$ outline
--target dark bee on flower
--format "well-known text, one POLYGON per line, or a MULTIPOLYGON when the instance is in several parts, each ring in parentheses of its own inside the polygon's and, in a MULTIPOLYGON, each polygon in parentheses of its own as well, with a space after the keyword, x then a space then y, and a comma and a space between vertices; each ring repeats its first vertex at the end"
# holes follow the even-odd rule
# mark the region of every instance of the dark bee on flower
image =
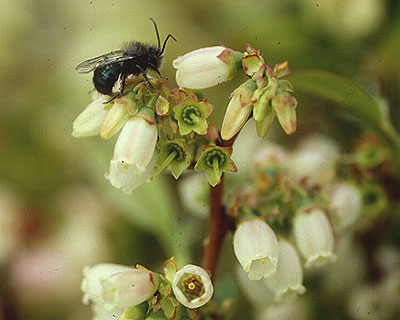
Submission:
POLYGON ((94 71, 93 80, 94 86, 99 93, 106 95, 113 96, 112 90, 116 82, 120 79, 121 83, 120 92, 107 102, 109 102, 124 94, 125 84, 128 77, 142 75, 147 82, 147 72, 149 69, 155 71, 161 79, 165 79, 161 74, 159 70, 161 66, 163 55, 167 41, 171 38, 177 41, 172 34, 168 34, 163 43, 162 48, 156 22, 150 18, 154 25, 158 43, 158 47, 142 43, 137 41, 133 41, 126 44, 122 50, 114 51, 108 53, 85 61, 76 66, 76 70, 80 73, 88 73, 94 71))

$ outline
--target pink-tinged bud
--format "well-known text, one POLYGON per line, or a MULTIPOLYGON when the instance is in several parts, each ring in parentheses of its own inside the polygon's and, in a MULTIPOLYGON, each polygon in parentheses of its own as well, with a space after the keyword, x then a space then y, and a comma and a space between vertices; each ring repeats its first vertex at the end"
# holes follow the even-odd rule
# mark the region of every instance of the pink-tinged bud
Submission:
POLYGON ((304 294, 306 290, 303 284, 303 271, 300 259, 294 246, 287 241, 279 238, 279 259, 276 274, 264 280, 269 289, 275 294, 275 301, 279 303, 284 295, 300 294, 304 294))
POLYGON ((262 219, 258 217, 251 217, 240 222, 234 235, 233 240, 234 252, 239 262, 248 274, 251 280, 258 280, 264 277, 269 277, 275 274, 278 262, 279 251, 278 242, 274 232, 268 224, 262 219))
POLYGON ((242 54, 231 49, 221 46, 202 48, 188 53, 179 57, 173 61, 174 68, 177 69, 176 76, 176 82, 181 87, 191 89, 203 89, 215 86, 221 83, 231 80, 237 71, 241 66, 241 60, 242 54))
POLYGON ((296 118, 296 112, 297 100, 292 96, 288 93, 284 93, 273 97, 271 102, 273 107, 275 110, 277 117, 282 128, 287 135, 293 134, 296 130, 297 125, 296 118))
POLYGON ((92 136, 100 134, 100 130, 105 119, 107 115, 104 102, 106 102, 109 97, 107 96, 100 96, 87 106, 78 116, 75 120, 73 124, 73 130, 72 135, 75 137, 85 137, 92 136))
POLYGON ((349 183, 343 182, 335 185, 332 189, 330 196, 330 205, 332 212, 334 215, 334 219, 333 221, 335 229, 339 231, 343 231, 354 224, 360 216, 362 208, 362 195, 359 189, 355 186, 349 183))
POLYGON ((116 143, 114 151, 114 156, 110 163, 110 172, 106 177, 115 188, 123 188, 123 191, 129 194, 136 187, 145 181, 147 175, 154 164, 154 156, 157 139, 157 129, 155 121, 153 117, 141 112, 127 121, 120 134, 116 143))
POLYGON ((221 137, 225 140, 229 140, 239 132, 246 122, 251 112, 253 107, 251 103, 251 99, 253 94, 257 87, 255 81, 251 79, 249 79, 235 90, 231 95, 231 99, 227 107, 221 130, 221 137))
POLYGON ((319 209, 315 208, 311 208, 308 210, 304 210, 297 213, 294 219, 294 235, 298 249, 305 259, 305 266, 306 268, 314 266, 321 266, 331 261, 335 261, 337 256, 333 253, 334 245, 334 237, 332 228, 325 214, 319 209))
POLYGON ((202 268, 198 266, 189 264, 180 269, 174 276, 172 284, 172 288, 174 293, 177 300, 186 307, 191 309, 200 307, 206 304, 211 298, 213 294, 214 289, 210 278, 206 271, 202 268))
POLYGON ((101 264, 91 267, 84 267, 84 278, 82 282, 82 290, 84 294, 83 302, 86 304, 91 301, 98 305, 104 305, 108 310, 126 308, 140 304, 150 298, 154 293, 158 286, 158 281, 155 275, 150 271, 112 264, 101 264))

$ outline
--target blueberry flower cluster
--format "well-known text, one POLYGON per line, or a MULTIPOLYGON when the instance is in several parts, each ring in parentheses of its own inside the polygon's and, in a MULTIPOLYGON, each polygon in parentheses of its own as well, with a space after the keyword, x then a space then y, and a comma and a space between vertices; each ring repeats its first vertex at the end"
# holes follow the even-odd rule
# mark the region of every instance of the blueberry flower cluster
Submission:
POLYGON ((253 165, 253 182, 250 186, 238 191, 229 202, 229 214, 236 222, 236 229, 233 239, 233 247, 237 259, 250 280, 263 280, 263 284, 271 293, 276 301, 281 301, 284 297, 303 294, 306 290, 303 284, 303 268, 314 269, 336 261, 335 242, 348 233, 360 218, 364 206, 361 187, 352 182, 337 177, 337 164, 345 158, 340 155, 338 146, 334 142, 323 136, 316 135, 308 138, 296 149, 290 153, 281 147, 270 143, 261 148, 254 158, 253 165), (320 169, 310 172, 309 165, 320 169))
POLYGON ((94 314, 94 319, 99 320, 117 319, 124 320, 132 319, 139 320, 158 318, 175 319, 187 318, 187 314, 204 305, 211 299, 214 290, 209 276, 205 270, 195 265, 187 265, 178 270, 173 257, 164 263, 164 274, 159 274, 151 271, 139 265, 135 268, 116 264, 100 264, 90 267, 85 267, 83 271, 84 277, 82 282, 83 304, 91 304, 94 314))

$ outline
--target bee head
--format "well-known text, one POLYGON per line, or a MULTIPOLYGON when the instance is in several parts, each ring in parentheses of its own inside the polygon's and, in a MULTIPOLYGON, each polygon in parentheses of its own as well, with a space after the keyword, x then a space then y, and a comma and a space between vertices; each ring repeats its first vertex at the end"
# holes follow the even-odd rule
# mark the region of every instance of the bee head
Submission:
POLYGON ((154 69, 159 69, 161 66, 162 59, 163 57, 159 49, 155 48, 151 48, 148 53, 149 65, 150 67, 154 69))

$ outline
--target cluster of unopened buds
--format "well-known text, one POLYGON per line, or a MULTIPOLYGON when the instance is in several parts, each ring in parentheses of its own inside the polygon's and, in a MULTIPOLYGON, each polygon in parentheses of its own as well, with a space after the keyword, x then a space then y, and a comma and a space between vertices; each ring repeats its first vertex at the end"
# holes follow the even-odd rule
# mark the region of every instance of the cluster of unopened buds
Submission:
POLYGON ((266 64, 260 52, 248 45, 244 54, 222 46, 198 49, 178 58, 172 63, 177 70, 176 79, 179 89, 171 90, 165 87, 162 81, 150 78, 145 81, 136 78, 128 79, 124 94, 108 103, 110 97, 101 95, 96 97, 76 119, 73 125, 73 136, 80 137, 99 135, 106 140, 119 133, 109 171, 106 177, 114 187, 119 188, 129 194, 144 182, 151 179, 169 167, 176 180, 186 168, 205 172, 212 187, 218 184, 223 172, 236 172, 237 168, 231 159, 233 150, 231 145, 225 142, 236 136, 252 113, 257 124, 257 134, 265 137, 276 115, 286 134, 292 134, 296 128, 296 99, 292 96, 293 88, 289 81, 279 79, 290 73, 287 61, 277 65, 272 69, 266 64), (216 126, 208 120, 214 108, 196 91, 214 86, 232 79, 239 69, 243 69, 249 79, 231 93, 231 99, 227 107, 221 131, 217 130, 216 126))
POLYGON ((213 286, 209 276, 205 270, 195 265, 187 265, 177 271, 176 261, 172 258, 164 262, 164 273, 155 273, 142 266, 131 267, 113 264, 101 264, 90 267, 85 267, 82 288, 84 294, 83 301, 86 305, 91 302, 95 320, 117 319, 121 320, 168 319, 179 319, 184 318, 189 319, 200 315, 198 308, 206 304, 211 298, 213 294, 213 286))

